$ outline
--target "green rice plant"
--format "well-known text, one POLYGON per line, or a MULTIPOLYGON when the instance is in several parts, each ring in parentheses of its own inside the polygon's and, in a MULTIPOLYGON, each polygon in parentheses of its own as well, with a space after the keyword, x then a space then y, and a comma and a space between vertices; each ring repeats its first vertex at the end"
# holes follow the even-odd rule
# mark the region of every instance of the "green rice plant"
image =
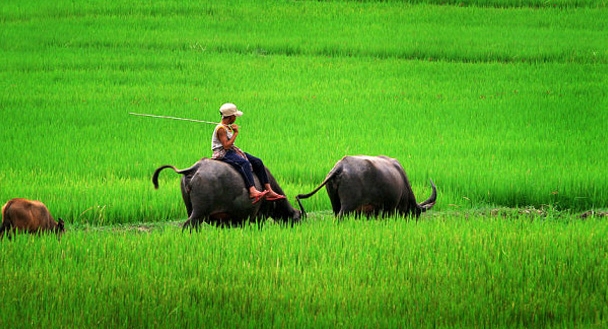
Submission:
MULTIPOLYGON (((568 72, 568 67, 560 65, 539 67, 522 64, 515 66, 496 64, 404 63, 397 60, 374 63, 375 70, 368 69, 369 61, 323 59, 309 70, 310 75, 297 75, 300 68, 290 69, 297 61, 289 58, 264 59, 234 56, 233 65, 253 64, 256 70, 236 75, 237 80, 247 81, 246 74, 263 71, 266 77, 258 87, 272 92, 263 96, 244 93, 235 102, 242 103, 246 114, 241 121, 244 133, 239 145, 264 159, 291 196, 313 188, 342 156, 349 154, 385 154, 399 159, 409 174, 419 198, 428 193, 428 178, 433 178, 442 192, 440 198, 444 204, 459 204, 463 196, 473 200, 514 206, 558 201, 568 208, 600 207, 605 199, 605 180, 600 164, 607 155, 601 146, 604 134, 599 127, 606 114, 601 109, 606 100, 599 96, 584 97, 580 94, 602 95, 598 78, 586 70, 568 72), (477 78, 487 76, 506 76, 513 84, 501 83, 487 87, 477 78), (323 71, 333 66, 345 78, 339 82, 332 81, 323 71), (463 80, 453 81, 439 74, 456 70, 463 80), (286 72, 303 80, 296 84, 281 76, 286 72), (373 88, 352 81, 380 81, 380 85, 373 88), (268 139, 279 141, 269 148, 268 139), (420 88, 427 81, 433 81, 430 85, 420 88)), ((88 198, 76 212, 111 202, 124 209, 136 209, 151 196, 163 198, 170 188, 177 188, 179 176, 167 173, 161 176, 161 190, 153 191, 150 178, 155 167, 168 163, 184 168, 203 156, 209 156, 209 136, 213 127, 129 117, 127 111, 147 112, 217 120, 216 102, 196 100, 194 96, 182 96, 179 112, 162 104, 171 102, 176 86, 165 92, 161 88, 154 97, 144 95, 145 109, 125 95, 109 108, 96 100, 80 102, 58 100, 55 106, 71 108, 60 112, 55 108, 44 110, 30 105, 12 115, 4 130, 14 143, 4 154, 11 160, 3 174, 7 187, 5 198, 18 195, 64 200, 63 213, 75 207, 67 202, 88 198), (19 122, 33 122, 27 129, 20 128, 19 122), (29 150, 26 154, 19 145, 25 142, 29 150)), ((320 194, 321 204, 313 200, 313 209, 329 209, 327 198, 320 194)), ((113 87, 111 95, 132 94, 131 87, 113 87)), ((173 194, 173 207, 183 216, 178 193, 173 194)), ((138 217, 138 212, 124 211, 123 219, 138 217)), ((225 56, 208 56, 207 61, 225 61, 225 56)))
POLYGON ((0 269, 2 276, 0 327, 435 327, 606 327, 606 224, 601 218, 578 220, 578 211, 606 207, 608 184, 606 177, 607 68, 605 3, 601 1, 507 1, 313 2, 217 1, 206 4, 194 1, 126 1, 73 3, 66 1, 25 3, 9 0, 0 4, 0 88, 0 146, 0 200, 23 196, 44 201, 55 216, 65 218, 69 229, 59 242, 55 236, 21 235, 1 242, 0 269), (428 197, 431 177, 439 187, 439 203, 417 221, 400 217, 379 221, 334 220, 327 196, 322 192, 305 201, 310 218, 290 229, 271 222, 229 230, 204 226, 199 233, 183 234, 179 226, 186 216, 179 191, 179 174, 162 173, 159 191, 149 181, 155 168, 168 163, 183 169, 209 153, 211 126, 128 116, 129 111, 218 121, 218 106, 227 101, 236 102, 246 115, 239 119, 242 133, 237 145, 263 158, 290 197, 314 189, 340 157, 351 154, 388 155, 401 161, 420 200, 428 197))
MULTIPOLYGON (((195 2, 183 2, 179 5, 172 2, 145 3, 117 2, 111 6, 93 2, 88 5, 73 6, 70 2, 30 7, 3 5, 8 49, 12 51, 38 51, 50 48, 60 50, 83 50, 89 55, 104 49, 137 49, 141 51, 157 51, 161 50, 270 55, 362 56, 464 61, 558 61, 563 62, 606 63, 606 57, 603 12, 598 8, 515 8, 511 9, 424 5, 401 3, 303 2, 296 3, 252 2, 235 5, 230 2, 217 2, 205 5, 195 2), (27 34, 33 38, 21 38, 21 34, 27 34)), ((138 56, 139 65, 155 65, 142 56, 138 56)), ((136 51, 127 53, 134 55, 142 53, 136 51)))
MULTIPOLYGON (((160 191, 153 190, 150 178, 155 168, 168 163, 184 169, 209 153, 210 126, 129 116, 130 111, 218 121, 217 108, 225 101, 235 102, 245 111, 239 147, 262 157, 292 199, 294 195, 312 190, 342 156, 352 154, 387 155, 401 160, 420 200, 429 194, 428 178, 436 181, 440 192, 437 210, 487 205, 520 206, 551 204, 563 209, 582 210, 605 207, 607 184, 602 164, 606 162, 606 77, 605 22, 602 9, 591 6, 567 8, 508 8, 441 6, 425 4, 322 2, 259 2, 236 5, 224 1, 205 5, 193 2, 115 2, 110 5, 57 3, 31 5, 9 2, 1 5, 3 34, 0 106, 4 115, 0 127, 4 161, 0 163, 0 199, 23 197, 41 199, 58 215, 73 223, 109 224, 185 218, 185 212, 178 193, 179 175, 162 174, 160 191)), ((326 211, 331 208, 325 193, 320 193, 306 202, 309 211, 326 211)))
POLYGON ((203 228, 199 233, 183 234, 173 225, 82 228, 66 233, 60 242, 53 236, 36 237, 22 234, 11 241, 1 240, 0 268, 7 283, 0 291, 4 306, 0 321, 9 327, 166 327, 205 326, 236 327, 324 327, 340 325, 350 327, 535 327, 604 326, 608 315, 606 304, 606 224, 600 219, 581 221, 569 216, 559 219, 522 214, 514 215, 463 212, 459 215, 436 215, 426 220, 412 221, 396 218, 382 221, 332 220, 332 216, 320 216, 292 228, 271 224, 233 229, 203 228))

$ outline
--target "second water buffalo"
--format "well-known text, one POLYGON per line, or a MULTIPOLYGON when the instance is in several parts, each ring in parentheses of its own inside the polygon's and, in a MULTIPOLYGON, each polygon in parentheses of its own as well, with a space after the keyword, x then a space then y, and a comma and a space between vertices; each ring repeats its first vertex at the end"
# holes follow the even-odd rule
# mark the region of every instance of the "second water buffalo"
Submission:
POLYGON ((432 195, 422 203, 417 203, 409 181, 401 164, 395 159, 384 156, 365 156, 346 156, 336 163, 325 179, 316 189, 309 193, 296 196, 297 201, 303 214, 305 212, 300 199, 304 199, 313 195, 325 185, 329 196, 334 214, 339 217, 350 214, 372 216, 388 216, 396 213, 405 216, 412 215, 416 218, 423 212, 431 208, 435 204, 437 196, 436 187, 431 179, 432 195))
POLYGON ((35 233, 48 232, 60 234, 65 231, 64 222, 60 217, 56 222, 48 209, 43 203, 39 201, 20 198, 15 198, 8 201, 2 208, 2 223, 0 226, 0 238, 8 233, 10 234, 16 231, 31 233, 35 233))
MULTIPOLYGON (((239 224, 249 219, 253 221, 264 218, 272 218, 279 221, 296 222, 300 220, 300 211, 293 208, 287 199, 270 202, 264 200, 258 203, 253 204, 250 198, 242 177, 233 167, 226 163, 221 161, 204 158, 195 163, 192 167, 180 170, 171 165, 165 165, 156 169, 152 179, 154 186, 158 189, 158 178, 161 171, 168 168, 172 169, 177 173, 182 174, 181 183, 181 193, 189 218, 184 224, 184 228, 197 225, 202 222, 225 225, 239 224)), ((269 181, 273 190, 280 194, 285 194, 271 173, 267 170, 269 181)), ((254 174, 255 186, 261 191, 262 187, 254 174)))

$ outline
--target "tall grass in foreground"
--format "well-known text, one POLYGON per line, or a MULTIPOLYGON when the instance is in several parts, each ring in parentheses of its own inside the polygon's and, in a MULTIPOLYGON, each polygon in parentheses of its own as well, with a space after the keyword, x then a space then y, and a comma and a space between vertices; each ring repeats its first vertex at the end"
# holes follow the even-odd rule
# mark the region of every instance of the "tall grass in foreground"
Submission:
POLYGON ((60 243, 53 237, 19 236, 12 241, 1 241, 0 268, 4 282, 0 294, 3 304, 0 321, 6 327, 172 327, 434 327, 604 327, 608 322, 607 260, 608 232, 605 222, 593 219, 587 221, 549 216, 544 219, 526 216, 492 217, 464 213, 456 217, 437 216, 416 222, 399 218, 383 221, 345 221, 338 223, 322 216, 291 229, 270 224, 262 228, 222 229, 206 227, 199 233, 182 234, 173 226, 99 230, 77 230, 65 235, 60 243))

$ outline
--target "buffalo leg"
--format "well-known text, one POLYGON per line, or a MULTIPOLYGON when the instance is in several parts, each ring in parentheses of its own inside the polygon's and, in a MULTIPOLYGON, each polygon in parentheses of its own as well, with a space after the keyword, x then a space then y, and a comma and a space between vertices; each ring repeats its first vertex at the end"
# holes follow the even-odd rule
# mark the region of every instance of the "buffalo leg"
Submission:
POLYGON ((330 185, 327 185, 328 196, 329 196, 332 207, 332 209, 334 213, 334 215, 339 216, 343 211, 343 205, 339 196, 336 188, 330 185))
POLYGON ((186 228, 190 228, 191 232, 193 228, 196 229, 199 227, 200 223, 205 221, 206 217, 200 215, 200 210, 198 213, 195 209, 184 224, 183 223, 182 231, 186 229, 186 228))
POLYGON ((201 220, 197 218, 190 218, 183 224, 182 229, 183 232, 188 227, 191 233, 193 228, 194 229, 197 230, 199 226, 201 220))
POLYGON ((360 206, 350 203, 346 202, 342 202, 341 205, 337 214, 337 217, 342 218, 346 216, 350 215, 354 213, 356 218, 359 218, 362 212, 371 211, 373 211, 373 207, 371 205, 365 206, 360 206))
POLYGON ((186 207, 188 217, 189 216, 190 217, 192 213, 193 209, 192 203, 190 199, 190 193, 189 182, 191 178, 190 176, 183 176, 181 182, 181 189, 182 197, 186 207))

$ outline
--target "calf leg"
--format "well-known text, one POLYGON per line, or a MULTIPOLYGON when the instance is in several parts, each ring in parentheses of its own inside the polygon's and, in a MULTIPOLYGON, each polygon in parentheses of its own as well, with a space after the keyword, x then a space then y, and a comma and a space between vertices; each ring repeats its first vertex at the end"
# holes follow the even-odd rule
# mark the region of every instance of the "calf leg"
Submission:
POLYGON ((2 239, 5 235, 7 236, 10 241, 11 239, 13 234, 15 234, 15 229, 10 225, 12 224, 6 224, 8 223, 4 222, 0 225, 0 239, 2 239))

